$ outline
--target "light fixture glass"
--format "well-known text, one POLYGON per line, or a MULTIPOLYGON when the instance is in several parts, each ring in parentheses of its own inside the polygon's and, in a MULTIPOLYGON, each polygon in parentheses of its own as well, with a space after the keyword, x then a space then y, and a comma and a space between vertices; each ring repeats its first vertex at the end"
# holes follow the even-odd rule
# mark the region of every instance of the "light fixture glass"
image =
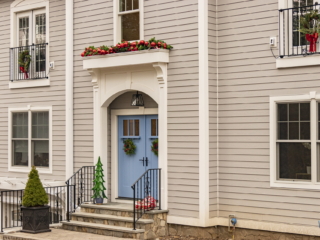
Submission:
POLYGON ((144 102, 142 94, 140 94, 139 95, 138 90, 136 94, 133 94, 131 102, 132 107, 133 106, 144 106, 144 102))

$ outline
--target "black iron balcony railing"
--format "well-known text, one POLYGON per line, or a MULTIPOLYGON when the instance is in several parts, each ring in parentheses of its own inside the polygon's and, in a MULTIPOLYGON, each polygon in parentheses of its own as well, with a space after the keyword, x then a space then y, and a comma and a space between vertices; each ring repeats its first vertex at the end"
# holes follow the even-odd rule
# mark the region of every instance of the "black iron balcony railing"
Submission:
MULTIPOLYGON (((304 34, 300 32, 300 19, 305 16, 305 14, 309 13, 314 10, 319 10, 320 6, 317 2, 316 4, 307 6, 282 9, 279 10, 279 54, 280 58, 292 56, 297 56, 301 55, 304 56, 316 54, 320 53, 319 41, 316 34, 304 34)), ((317 28, 316 22, 310 22, 310 27, 317 28)))
POLYGON ((29 80, 40 79, 47 78, 47 47, 48 43, 42 43, 44 44, 39 44, 27 46, 23 46, 14 48, 10 48, 10 81, 29 80))

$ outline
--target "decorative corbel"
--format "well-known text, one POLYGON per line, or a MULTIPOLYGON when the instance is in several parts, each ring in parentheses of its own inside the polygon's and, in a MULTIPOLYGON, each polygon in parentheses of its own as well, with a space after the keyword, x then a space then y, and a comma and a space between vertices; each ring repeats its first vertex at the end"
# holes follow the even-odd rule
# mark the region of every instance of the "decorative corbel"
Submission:
POLYGON ((99 87, 98 78, 99 80, 100 75, 100 71, 97 69, 87 69, 87 70, 90 74, 92 77, 92 81, 91 81, 93 86, 95 87, 99 87))
POLYGON ((157 73, 157 79, 159 84, 161 85, 166 83, 167 79, 167 63, 154 63, 153 66, 157 73))

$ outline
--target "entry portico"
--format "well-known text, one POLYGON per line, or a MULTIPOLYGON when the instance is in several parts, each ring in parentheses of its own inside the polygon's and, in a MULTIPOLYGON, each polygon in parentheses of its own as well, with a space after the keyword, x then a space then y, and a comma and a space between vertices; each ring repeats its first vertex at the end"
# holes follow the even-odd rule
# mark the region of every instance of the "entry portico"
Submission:
POLYGON ((100 156, 106 170, 111 173, 111 178, 107 175, 105 179, 111 190, 111 201, 117 201, 118 196, 118 133, 117 120, 118 116, 139 115, 158 115, 158 122, 159 152, 158 167, 162 169, 161 197, 163 205, 163 209, 167 209, 168 197, 167 178, 167 65, 169 62, 169 50, 158 49, 144 52, 135 52, 112 54, 105 56, 94 56, 86 58, 83 62, 83 67, 88 70, 92 77, 94 104, 94 158, 96 162, 99 156, 100 156), (118 97, 123 94, 132 91, 138 91, 148 95, 158 104, 158 109, 141 107, 134 109, 123 109, 115 111, 111 111, 109 107, 112 102, 118 97))

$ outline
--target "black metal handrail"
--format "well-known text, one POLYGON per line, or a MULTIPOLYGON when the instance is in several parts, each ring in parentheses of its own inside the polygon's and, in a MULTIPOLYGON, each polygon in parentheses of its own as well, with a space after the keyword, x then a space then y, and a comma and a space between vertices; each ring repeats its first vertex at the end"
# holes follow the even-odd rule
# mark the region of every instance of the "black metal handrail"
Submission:
POLYGON ((10 81, 28 80, 41 79, 48 78, 47 69, 47 47, 48 43, 44 43, 42 44, 33 44, 33 45, 10 48, 10 81))
POLYGON ((93 190, 92 191, 93 186, 93 182, 95 171, 95 166, 83 166, 66 181, 67 186, 75 185, 74 190, 73 192, 68 191, 67 194, 67 221, 70 221, 70 213, 74 212, 82 203, 87 202, 92 202, 93 190))
MULTIPOLYGON (((4 229, 17 227, 21 227, 22 225, 21 207, 24 190, 6 190, 4 191, 0 191, 1 201, 1 233, 4 229)), ((62 186, 46 187, 44 188, 48 196, 49 200, 48 204, 51 208, 50 207, 49 224, 58 223, 67 219, 67 209, 68 203, 66 200, 66 194, 71 191, 74 191, 74 185, 70 185, 68 186, 62 186)))
POLYGON ((138 220, 142 217, 145 212, 156 209, 161 210, 161 168, 156 168, 154 169, 148 169, 131 187, 133 190, 133 229, 136 230, 136 224, 138 220))
POLYGON ((310 41, 312 38, 308 40, 306 39, 305 35, 299 32, 300 26, 300 17, 304 15, 312 10, 319 10, 320 6, 317 2, 313 5, 306 6, 289 8, 279 10, 279 58, 294 56, 304 56, 316 54, 320 53, 319 43, 318 39, 310 41), (315 48, 312 47, 315 46, 315 48))

